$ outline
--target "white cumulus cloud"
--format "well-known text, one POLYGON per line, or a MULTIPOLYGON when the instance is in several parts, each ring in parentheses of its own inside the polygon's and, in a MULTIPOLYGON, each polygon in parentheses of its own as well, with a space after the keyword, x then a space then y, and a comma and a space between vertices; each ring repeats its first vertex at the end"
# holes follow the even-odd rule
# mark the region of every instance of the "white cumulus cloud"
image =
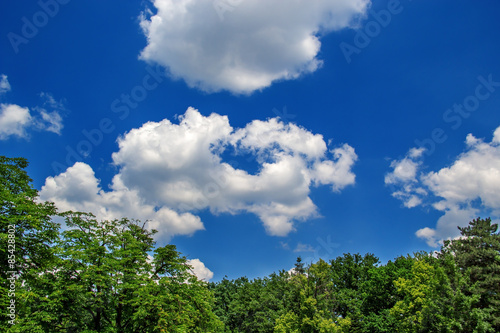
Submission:
POLYGON ((48 178, 40 193, 43 200, 53 201, 62 209, 73 209, 90 211, 107 218, 126 216, 132 218, 151 220, 150 224, 167 236, 192 233, 204 227, 196 213, 207 208, 214 214, 224 213, 237 214, 247 212, 256 214, 269 234, 283 236, 294 230, 294 222, 318 216, 317 208, 309 197, 311 186, 328 185, 337 192, 356 181, 351 169, 357 158, 353 148, 346 144, 329 150, 322 136, 292 124, 285 124, 275 119, 264 121, 253 121, 243 128, 235 130, 230 126, 228 118, 217 114, 204 116, 194 109, 189 107, 177 125, 166 119, 159 122, 149 122, 127 133, 119 139, 119 150, 111 156, 119 171, 114 177, 109 191, 103 191, 90 166, 79 162, 60 175, 48 178), (222 155, 229 150, 234 154, 253 154, 259 166, 259 171, 251 173, 223 159, 222 155))
POLYGON ((14 104, 0 104, 0 140, 4 140, 11 136, 26 137, 26 128, 31 124, 32 118, 30 112, 28 108, 24 108, 14 104))
POLYGON ((101 188, 99 180, 95 176, 94 172, 90 166, 82 162, 78 162, 63 173, 54 177, 48 177, 40 192, 40 200, 54 202, 61 211, 71 210, 76 211, 91 212, 101 219, 118 219, 124 217, 149 221, 149 228, 159 230, 159 236, 165 235, 170 236, 179 234, 188 235, 198 230, 203 230, 204 228, 200 218, 189 213, 180 214, 166 207, 159 208, 141 198, 136 190, 131 190, 124 185, 119 174, 114 177, 110 186, 111 191, 106 192, 101 188))
POLYGON ((141 25, 147 38, 147 45, 140 55, 142 59, 158 63, 166 67, 174 78, 181 78, 191 87, 196 87, 208 92, 227 90, 237 94, 246 94, 270 86, 274 81, 295 79, 303 74, 313 72, 321 66, 322 62, 317 56, 321 46, 320 36, 329 32, 354 26, 365 15, 371 0, 318 0, 314 1, 300 0, 292 1, 240 0, 153 0, 154 11, 146 11, 141 17, 141 25))
POLYGON ((494 217, 500 216, 500 157, 500 126, 495 130, 491 142, 486 142, 469 134, 466 139, 466 149, 452 164, 437 171, 419 172, 422 166, 422 154, 412 155, 411 151, 405 158, 391 162, 392 171, 386 175, 386 184, 396 187, 392 195, 403 201, 405 206, 410 208, 420 205, 430 206, 445 214, 438 220, 435 230, 427 227, 417 231, 416 236, 426 240, 430 246, 437 246, 442 240, 458 236, 457 226, 465 226, 471 220, 481 214, 490 214, 494 217))
POLYGON ((206 282, 210 281, 213 277, 214 273, 209 269, 205 266, 205 264, 198 259, 189 259, 188 261, 187 259, 187 264, 191 266, 193 274, 200 280, 206 281, 206 282))

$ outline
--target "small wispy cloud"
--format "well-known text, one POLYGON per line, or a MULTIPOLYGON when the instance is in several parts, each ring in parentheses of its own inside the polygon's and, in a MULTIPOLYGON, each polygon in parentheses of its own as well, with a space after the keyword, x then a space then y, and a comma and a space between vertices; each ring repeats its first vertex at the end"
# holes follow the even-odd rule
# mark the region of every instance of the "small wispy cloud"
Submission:
POLYGON ((5 74, 1 74, 0 77, 0 95, 1 95, 11 90, 11 88, 8 78, 5 74))
POLYGON ((286 242, 281 241, 279 242, 282 249, 283 248, 285 250, 290 250, 290 247, 288 243, 286 242))
POLYGON ((301 252, 315 252, 316 250, 311 245, 307 244, 306 244, 299 242, 296 247, 296 248, 292 251, 296 253, 301 252))
MULTIPOLYGON (((40 96, 42 100, 41 105, 30 108, 14 104, 5 103, 0 104, 0 140, 5 140, 11 137, 16 137, 25 139, 29 138, 29 130, 46 131, 60 135, 63 127, 62 115, 66 110, 63 101, 58 101, 49 93, 41 92, 40 96)), ((12 90, 6 74, 0 74, 0 95, 12 90)))
POLYGON ((39 114, 39 116, 35 125, 38 129, 47 131, 55 133, 60 135, 63 127, 62 118, 61 114, 63 114, 66 110, 63 101, 56 101, 53 96, 49 93, 41 92, 40 97, 42 98, 43 102, 42 106, 38 106, 34 108, 39 114))

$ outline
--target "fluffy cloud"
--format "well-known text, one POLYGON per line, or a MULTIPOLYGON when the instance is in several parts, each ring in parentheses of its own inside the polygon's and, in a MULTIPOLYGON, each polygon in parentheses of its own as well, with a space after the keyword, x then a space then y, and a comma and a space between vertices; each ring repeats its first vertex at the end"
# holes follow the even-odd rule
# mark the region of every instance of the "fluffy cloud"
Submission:
POLYGON ((149 228, 159 230, 159 236, 165 235, 169 236, 179 234, 188 235, 198 230, 203 230, 204 228, 200 218, 189 213, 180 214, 166 207, 159 208, 140 197, 137 191, 129 189, 123 183, 119 174, 114 177, 110 186, 111 191, 105 192, 102 188, 91 167, 84 163, 78 162, 63 173, 54 177, 48 177, 40 192, 40 200, 55 202, 61 211, 69 210, 91 212, 101 219, 112 219, 126 217, 133 219, 149 220, 149 228))
POLYGON ((198 217, 192 214, 208 208, 213 214, 224 213, 236 214, 247 212, 255 213, 263 223, 268 233, 272 235, 285 235, 294 229, 294 221, 305 220, 317 215, 317 208, 309 197, 310 186, 329 185, 336 191, 354 183, 355 177, 351 169, 357 157, 352 147, 345 145, 329 150, 322 136, 311 132, 292 124, 285 124, 275 119, 264 121, 253 121, 243 128, 235 130, 230 126, 228 118, 217 114, 203 116, 196 109, 190 108, 180 118, 179 125, 166 120, 146 123, 142 127, 132 130, 119 139, 119 151, 113 154, 113 162, 120 170, 115 176, 108 192, 102 190, 91 168, 86 164, 78 163, 61 175, 48 178, 40 193, 43 200, 52 200, 62 209, 74 209, 90 211, 107 218, 125 216, 144 220, 148 218, 155 227, 166 235, 187 234, 204 228, 198 217), (228 151, 237 154, 252 154, 260 166, 258 172, 252 174, 232 163, 223 160, 222 155, 228 151))
POLYGON ((466 150, 456 158, 453 164, 436 172, 432 171, 427 173, 419 172, 422 166, 422 153, 412 154, 417 150, 412 150, 405 158, 391 162, 393 171, 386 176, 386 184, 395 186, 393 195, 403 201, 404 205, 410 208, 419 205, 427 205, 445 213, 438 221, 435 229, 425 228, 417 231, 416 236, 426 240, 430 246, 436 246, 444 239, 458 237, 457 225, 464 226, 471 220, 482 213, 500 217, 500 194, 498 190, 500 186, 500 127, 495 130, 491 143, 486 142, 469 134, 466 139, 466 150))
POLYGON ((199 280, 203 280, 207 282, 213 278, 214 273, 207 268, 199 259, 189 259, 191 260, 187 260, 187 264, 191 266, 193 274, 197 276, 199 280))
POLYGON ((227 90, 239 94, 246 94, 270 86, 274 81, 295 79, 303 74, 313 72, 323 64, 317 56, 321 46, 319 38, 321 34, 354 26, 365 14, 370 4, 369 0, 271 1, 259 0, 245 1, 223 0, 208 1, 182 0, 153 0, 154 12, 148 11, 141 16, 141 25, 149 43, 140 55, 142 59, 155 62, 167 67, 173 77, 183 79, 190 87, 196 87, 208 92, 227 90))
POLYGON ((28 108, 24 108, 14 104, 0 104, 0 140, 4 140, 11 136, 26 137, 26 128, 31 124, 32 118, 30 112, 28 108))
MULTIPOLYGON (((63 126, 60 113, 65 111, 64 105, 60 102, 57 102, 49 93, 41 93, 40 96, 43 101, 42 106, 37 106, 33 108, 34 112, 33 115, 28 107, 24 107, 14 104, 0 104, 0 140, 5 140, 12 136, 16 136, 22 138, 28 138, 28 129, 32 128, 41 131, 47 131, 59 134, 63 126)), ((11 89, 6 75, 2 74, 0 77, 0 96, 11 89)))

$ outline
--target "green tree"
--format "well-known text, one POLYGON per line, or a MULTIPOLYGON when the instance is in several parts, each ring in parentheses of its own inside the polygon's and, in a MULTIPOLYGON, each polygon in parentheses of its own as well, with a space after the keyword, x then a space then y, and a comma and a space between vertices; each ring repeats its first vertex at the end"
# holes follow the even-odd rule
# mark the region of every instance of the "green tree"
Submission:
POLYGON ((7 322, 13 318, 6 316, 5 310, 12 300, 15 301, 16 313, 19 313, 20 302, 21 282, 30 283, 38 278, 39 273, 50 267, 55 259, 55 250, 52 246, 58 237, 59 225, 51 220, 51 216, 58 214, 52 203, 44 202, 38 202, 38 191, 32 187, 31 180, 25 170, 28 165, 27 160, 22 158, 8 158, 0 155, 0 295, 1 318, 0 329, 7 330, 11 325, 7 322), (10 282, 16 280, 15 297, 10 291, 10 282))
POLYGON ((477 304, 477 308, 485 310, 488 314, 487 320, 493 327, 496 332, 500 331, 500 235, 498 232, 498 225, 493 223, 490 218, 482 219, 478 218, 471 221, 467 227, 458 227, 461 233, 461 237, 452 241, 446 240, 442 249, 442 255, 452 255, 455 259, 457 266, 470 282, 463 290, 466 295, 476 295, 480 298, 477 304))
POLYGON ((452 291, 443 269, 437 265, 432 264, 422 256, 414 261, 410 278, 399 278, 394 282, 398 292, 402 295, 403 299, 397 302, 391 310, 391 313, 397 322, 396 331, 401 332, 455 332, 456 323, 453 320, 451 304, 452 291))
POLYGON ((304 262, 303 264, 302 259, 299 255, 299 257, 297 257, 296 262, 294 265, 294 269, 293 273, 296 274, 305 274, 306 271, 304 267, 304 262))
POLYGON ((363 256, 359 254, 346 254, 330 261, 330 279, 333 287, 332 289, 333 297, 330 306, 336 317, 349 318, 351 322, 351 332, 360 332, 365 322, 363 313, 362 312, 364 300, 366 295, 363 291, 363 287, 370 277, 370 271, 379 264, 379 259, 372 254, 367 254, 363 256))
POLYGON ((272 273, 269 277, 261 278, 257 278, 251 281, 244 277, 233 280, 224 279, 218 283, 211 283, 209 288, 213 291, 216 298, 216 305, 213 311, 224 321, 226 332, 272 332, 278 317, 284 312, 286 303, 288 302, 290 286, 288 280, 291 276, 283 270, 278 273, 272 273))
POLYGON ((368 277, 360 287, 363 298, 361 312, 364 317, 361 328, 361 332, 371 333, 380 332, 395 332, 395 324, 394 319, 390 314, 390 309, 399 301, 403 299, 398 292, 394 282, 400 278, 410 278, 412 267, 415 259, 409 256, 400 256, 393 261, 389 261, 386 265, 375 266, 369 269, 368 273, 368 277))
POLYGON ((426 253, 416 253, 411 272, 408 276, 398 278, 394 283, 401 298, 390 311, 394 325, 393 331, 402 332, 470 332, 479 333, 492 332, 490 324, 486 321, 487 313, 483 310, 476 307, 479 298, 476 294, 468 296, 461 291, 471 285, 467 276, 463 276, 454 261, 453 256, 448 255, 437 258, 426 253))
POLYGON ((279 333, 291 332, 310 333, 345 332, 350 325, 350 319, 345 319, 337 316, 331 310, 328 305, 328 301, 331 296, 331 284, 328 276, 330 266, 324 261, 320 259, 317 263, 310 265, 307 270, 307 274, 298 274, 292 275, 289 281, 291 288, 291 292, 287 301, 287 307, 276 321, 274 332, 279 333))
POLYGON ((439 258, 439 263, 446 274, 453 292, 452 303, 453 312, 452 315, 455 321, 456 332, 471 332, 480 333, 493 331, 491 325, 487 320, 489 315, 487 311, 478 307, 480 296, 479 294, 471 293, 472 286, 469 274, 458 267, 455 256, 450 254, 440 253, 439 258))
POLYGON ((221 281, 217 282, 211 282, 207 285, 212 292, 215 298, 214 310, 213 311, 216 316, 224 323, 225 327, 225 332, 232 332, 232 328, 236 326, 233 320, 233 313, 232 309, 233 303, 238 291, 238 286, 234 280, 229 280, 226 275, 221 281))
POLYGON ((173 244, 155 249, 153 257, 149 256, 155 244, 152 237, 155 232, 147 230, 144 224, 126 219, 107 221, 97 221, 92 214, 78 213, 66 213, 66 223, 70 229, 63 232, 59 246, 58 260, 52 270, 44 272, 35 288, 38 292, 28 294, 24 301, 26 314, 20 322, 21 331, 60 332, 191 332, 221 331, 221 323, 212 312, 213 295, 209 291, 205 284, 192 275, 184 257, 180 256, 173 244))
POLYGON ((0 295, 1 317, 0 330, 10 332, 221 332, 222 324, 212 311, 214 299, 205 282, 199 281, 191 272, 191 268, 173 245, 156 248, 153 236, 156 231, 147 230, 144 224, 126 219, 98 222, 92 214, 70 212, 58 214, 54 205, 47 202, 39 202, 37 190, 32 187, 31 180, 25 170, 28 164, 25 159, 0 157, 0 234, 1 250, 0 295), (50 218, 55 215, 65 216, 68 229, 60 234, 60 225, 50 218), (15 300, 15 326, 9 323, 10 318, 4 309, 15 300))

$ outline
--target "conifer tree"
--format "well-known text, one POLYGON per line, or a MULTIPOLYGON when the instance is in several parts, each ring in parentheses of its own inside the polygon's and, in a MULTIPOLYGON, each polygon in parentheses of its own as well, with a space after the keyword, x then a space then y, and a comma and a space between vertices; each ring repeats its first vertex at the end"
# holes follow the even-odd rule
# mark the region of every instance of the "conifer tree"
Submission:
POLYGON ((500 235, 498 232, 498 225, 493 223, 490 218, 482 219, 478 218, 471 221, 467 227, 459 227, 461 234, 461 238, 450 241, 445 241, 442 251, 443 255, 450 254, 454 256, 458 266, 464 274, 468 277, 470 282, 467 292, 479 296, 478 307, 485 310, 489 315, 488 321, 491 323, 496 332, 500 332, 500 235))

